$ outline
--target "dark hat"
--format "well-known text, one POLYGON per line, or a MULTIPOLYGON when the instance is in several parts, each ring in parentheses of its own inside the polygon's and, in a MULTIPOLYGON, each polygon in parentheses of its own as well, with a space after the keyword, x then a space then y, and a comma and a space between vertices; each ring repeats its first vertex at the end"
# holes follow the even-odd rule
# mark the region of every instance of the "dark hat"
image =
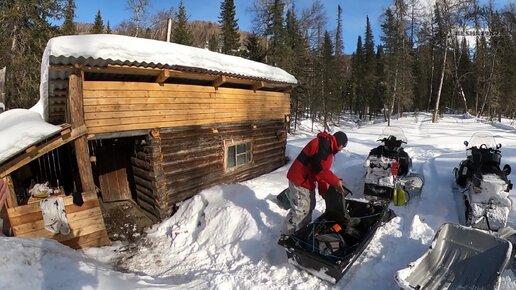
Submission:
POLYGON ((348 140, 347 136, 344 132, 340 131, 337 132, 332 135, 335 137, 338 146, 343 145, 345 147, 347 146, 348 140))

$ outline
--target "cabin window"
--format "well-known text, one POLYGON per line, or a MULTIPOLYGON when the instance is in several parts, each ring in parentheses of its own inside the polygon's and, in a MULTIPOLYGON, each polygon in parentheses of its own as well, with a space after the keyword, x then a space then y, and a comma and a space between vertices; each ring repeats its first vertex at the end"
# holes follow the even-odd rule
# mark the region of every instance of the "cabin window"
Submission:
POLYGON ((252 161, 252 149, 250 141, 244 141, 232 143, 226 147, 226 170, 230 170, 249 163, 252 161))

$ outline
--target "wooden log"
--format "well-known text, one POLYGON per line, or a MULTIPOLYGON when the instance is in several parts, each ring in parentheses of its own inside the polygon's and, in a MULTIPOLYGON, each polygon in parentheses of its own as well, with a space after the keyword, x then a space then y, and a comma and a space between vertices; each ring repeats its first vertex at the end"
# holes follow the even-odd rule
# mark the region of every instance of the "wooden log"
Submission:
POLYGON ((9 175, 2 177, 4 183, 7 187, 8 188, 6 201, 5 206, 8 208, 13 208, 19 205, 18 204, 18 203, 16 195, 14 188, 12 177, 9 175))
MULTIPOLYGON (((81 182, 82 191, 92 191, 96 189, 93 176, 89 155, 88 141, 85 135, 74 140, 75 154, 81 182)), ((80 71, 69 75, 69 99, 71 119, 73 128, 79 127, 85 124, 84 121, 83 100, 82 77, 80 71)))

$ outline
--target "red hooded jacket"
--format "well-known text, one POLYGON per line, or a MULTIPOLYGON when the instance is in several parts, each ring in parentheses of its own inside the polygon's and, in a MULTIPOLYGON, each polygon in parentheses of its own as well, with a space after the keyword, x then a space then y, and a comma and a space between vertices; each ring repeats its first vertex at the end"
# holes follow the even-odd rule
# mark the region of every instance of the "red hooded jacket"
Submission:
POLYGON ((338 146, 335 137, 325 132, 322 132, 317 135, 317 138, 313 139, 305 146, 291 166, 286 177, 295 184, 301 186, 310 190, 314 190, 317 182, 320 195, 325 194, 329 187, 329 185, 334 186, 338 185, 340 179, 330 170, 332 165, 334 156, 338 151, 338 146))

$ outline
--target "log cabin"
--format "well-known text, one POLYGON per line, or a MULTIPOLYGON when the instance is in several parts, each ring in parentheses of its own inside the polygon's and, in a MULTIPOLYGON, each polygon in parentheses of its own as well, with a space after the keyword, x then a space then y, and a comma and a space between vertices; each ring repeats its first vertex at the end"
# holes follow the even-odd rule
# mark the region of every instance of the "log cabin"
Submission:
MULTIPOLYGON (((35 107, 49 124, 64 125, 70 136, 66 140, 59 134, 60 143, 73 157, 66 165, 72 168, 70 190, 86 193, 86 201, 96 199, 95 192, 103 202, 132 200, 149 215, 158 220, 168 218, 174 213, 177 203, 189 198, 202 190, 218 184, 240 182, 272 171, 284 165, 286 140, 290 117, 290 92, 297 82, 293 76, 278 68, 238 57, 166 42, 115 35, 59 36, 49 41, 42 60, 41 100, 35 107)), ((11 175, 30 162, 35 163, 43 154, 30 157, 22 165, 19 154, 0 165, 0 177, 14 179, 11 175)), ((11 202, 8 221, 15 221, 17 202, 11 202)), ((21 155, 27 157, 28 153, 26 149, 21 155)), ((99 239, 97 245, 107 244, 99 239)))

